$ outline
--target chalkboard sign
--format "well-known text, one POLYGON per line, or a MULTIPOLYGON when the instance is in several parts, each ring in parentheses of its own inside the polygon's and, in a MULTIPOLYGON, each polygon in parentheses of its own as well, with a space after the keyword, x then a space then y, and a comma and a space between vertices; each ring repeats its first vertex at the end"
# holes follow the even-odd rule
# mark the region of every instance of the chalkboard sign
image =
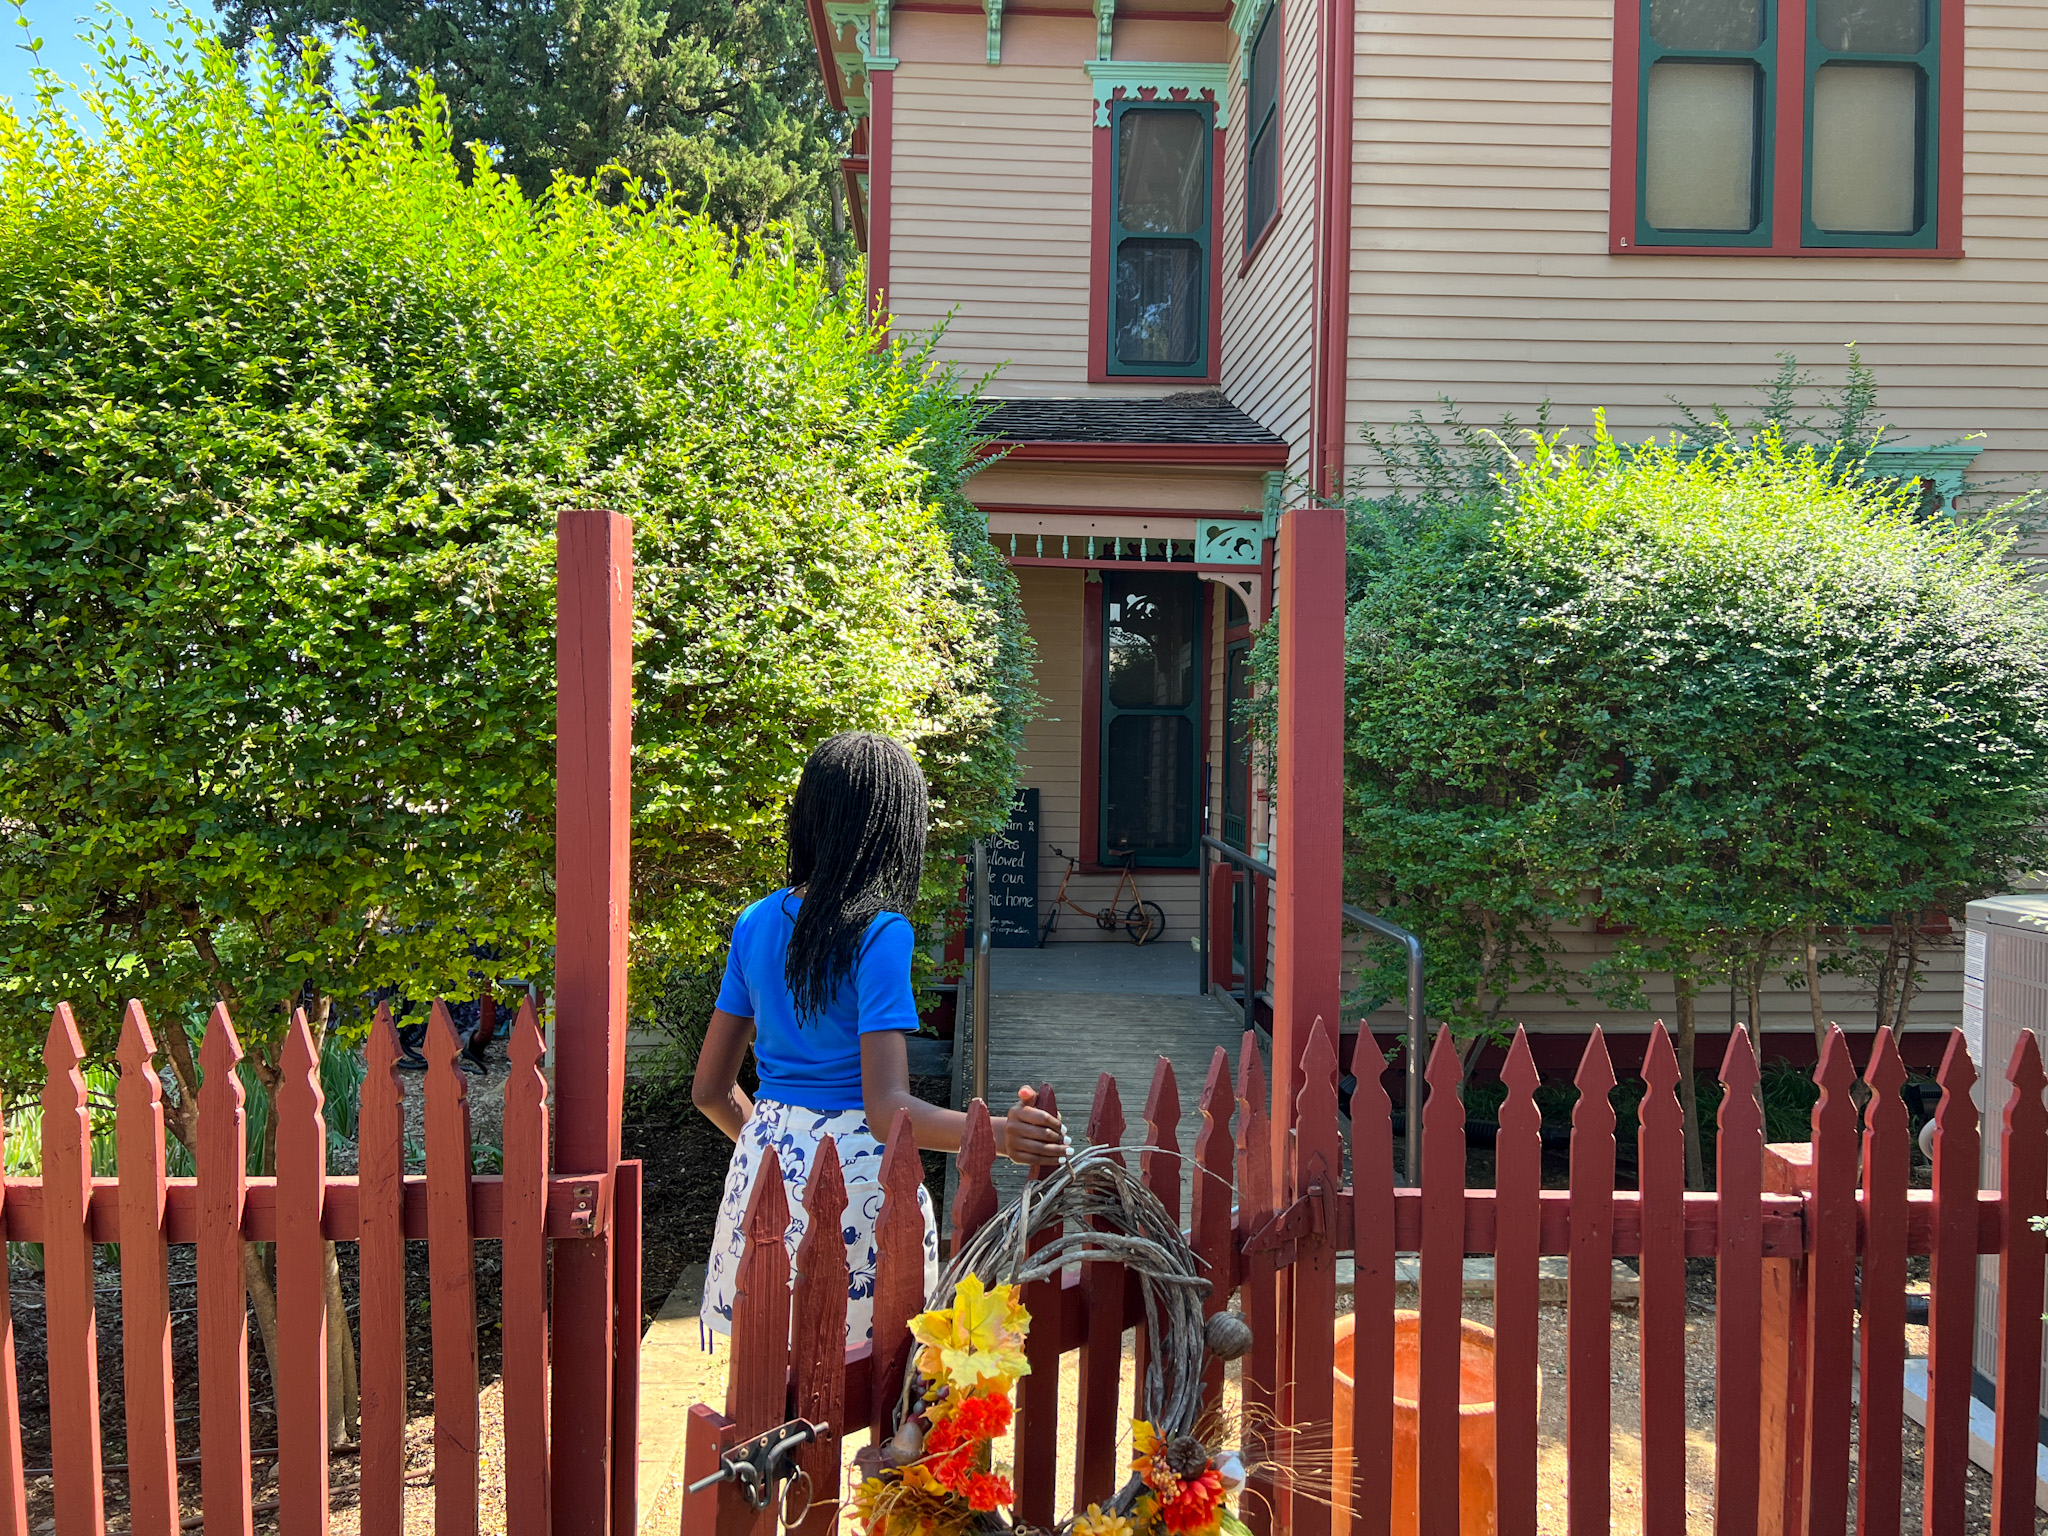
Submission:
POLYGON ((1027 788, 1020 790, 1005 827, 989 840, 991 944, 996 947, 1036 947, 1040 941, 1038 909, 1039 789, 1027 788))

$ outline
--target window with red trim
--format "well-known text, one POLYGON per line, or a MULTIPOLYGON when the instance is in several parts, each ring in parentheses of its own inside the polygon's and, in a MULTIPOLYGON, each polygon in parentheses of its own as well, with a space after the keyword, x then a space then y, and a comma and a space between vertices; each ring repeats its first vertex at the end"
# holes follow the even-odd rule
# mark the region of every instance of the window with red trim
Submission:
POLYGON ((1714 252, 1959 254, 1961 0, 1617 0, 1613 217, 1612 244, 1616 250, 1714 252))

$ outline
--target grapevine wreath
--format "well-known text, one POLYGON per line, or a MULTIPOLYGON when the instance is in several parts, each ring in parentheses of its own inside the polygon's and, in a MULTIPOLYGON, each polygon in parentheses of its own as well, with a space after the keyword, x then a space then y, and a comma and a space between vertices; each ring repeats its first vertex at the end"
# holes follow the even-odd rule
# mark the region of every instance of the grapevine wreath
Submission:
POLYGON ((1010 1476, 994 1463, 992 1443, 1011 1427, 1014 1383, 1031 1369, 1023 1350, 1031 1319, 1018 1298, 1024 1284, 1056 1280, 1069 1264, 1099 1260, 1120 1263, 1139 1279, 1152 1348, 1141 1387, 1144 1416, 1133 1423, 1133 1473, 1107 1505, 1092 1505, 1058 1527, 1066 1536, 1249 1536, 1226 1503, 1244 1480, 1241 1457, 1209 1447, 1197 1434, 1207 1360, 1240 1356, 1252 1343, 1249 1325, 1229 1311, 1203 1316, 1210 1285, 1201 1262, 1165 1208, 1109 1147, 1091 1147, 1062 1163, 977 1231, 948 1266, 911 1329, 917 1348, 891 1419, 889 1442, 860 1452, 853 1503, 864 1536, 963 1536, 1012 1530, 1004 1512, 1015 1500, 1010 1476), (1051 1228, 1044 1247, 1030 1246, 1051 1228))

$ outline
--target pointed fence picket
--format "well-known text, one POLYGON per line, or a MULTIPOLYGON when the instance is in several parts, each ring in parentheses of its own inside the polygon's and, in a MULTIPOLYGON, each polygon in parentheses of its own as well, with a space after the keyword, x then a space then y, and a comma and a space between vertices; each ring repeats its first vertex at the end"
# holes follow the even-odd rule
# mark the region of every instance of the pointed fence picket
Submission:
MULTIPOLYGON (((2019 1387, 2000 1403, 1993 1531, 2031 1529, 2040 1293, 2048 1274, 2048 1242, 2029 1225, 2048 1205, 2048 1074, 2030 1037, 2005 1071, 2017 1091, 2003 1121, 2002 1189, 1978 1191, 1973 1073, 1958 1036, 1942 1069, 1933 1189, 1911 1191, 1898 1045, 1887 1031, 1876 1036, 1861 1084, 1839 1030, 1825 1043, 1810 1146, 1765 1147, 1755 1054, 1746 1030, 1734 1030, 1722 1062, 1714 1190, 1686 1191, 1677 1053, 1660 1026, 1647 1043, 1636 1142, 1637 1189, 1617 1189, 1613 1062, 1595 1030, 1577 1071, 1568 1189, 1543 1189, 1539 1073, 1519 1031, 1504 1066, 1494 1189, 1466 1188, 1460 1063, 1446 1036, 1431 1051, 1422 1189, 1397 1186, 1383 1056, 1369 1033, 1355 1041, 1349 1184, 1338 1188, 1334 1043, 1320 1026, 1309 1031, 1285 1168, 1270 1161, 1268 1075, 1249 1035, 1235 1074, 1219 1049, 1204 1083, 1189 1175, 1188 1233, 1214 1280, 1206 1308, 1238 1307, 1253 1326, 1253 1348, 1237 1369, 1247 1412, 1239 1431, 1255 1472, 1239 1508, 1254 1529, 1433 1536, 1462 1529, 1458 1380, 1464 1258, 1495 1255, 1494 1439, 1496 1530, 1530 1536, 1538 1523, 1539 1259, 1567 1257, 1564 1523, 1571 1532, 1606 1532, 1612 1507, 1613 1260, 1637 1261, 1645 1528, 1686 1526, 1686 1260, 1712 1259, 1716 1281, 1714 1529, 1730 1536, 1797 1530, 1896 1536, 1902 1472, 1906 1260, 1933 1255, 1927 1531, 1960 1532, 1962 1479, 1937 1454, 1967 1436, 1970 1309, 1978 1254, 1996 1255, 2005 1275, 2002 1368, 2019 1387), (1400 1452, 1391 1393, 1355 1390, 1346 1424, 1331 1426, 1331 1368, 1365 1384, 1393 1379, 1397 1253, 1420 1255, 1418 1441, 1400 1452), (1333 1359, 1331 1264, 1352 1255, 1357 1328, 1333 1359), (1844 1413, 1858 1371, 1860 1407, 1844 1413)), ((1061 1355, 1081 1352, 1076 1497, 1100 1497, 1103 1353, 1113 1335, 1140 1322, 1136 1299, 1083 1268, 1080 1275, 1031 1287, 1033 1373, 1020 1389, 1016 1462, 1020 1516, 1043 1524, 1060 1511, 1051 1470, 1062 1437, 1055 1383, 1061 1355)), ((906 1341, 840 1351, 800 1326, 795 1346, 736 1356, 734 1368, 779 1404, 784 1381, 878 1379, 900 1368, 906 1341)), ((973 1105, 955 1212, 956 1243, 994 1212, 984 1108, 973 1105)), ((1147 1101, 1146 1173, 1177 1153, 1178 1103, 1162 1070, 1147 1101)), ((690 1464, 701 1473, 744 1427, 702 1408, 692 1418, 690 1464)), ((684 1536, 724 1529, 735 1496, 715 1491, 685 1502, 684 1536)), ((1092 1140, 1119 1138, 1118 1086, 1104 1078, 1089 1118, 1092 1140)), ((841 1435, 877 1422, 850 1393, 841 1435)), ((914 1211, 914 1188, 887 1197, 914 1211)), ((779 1248, 768 1222, 753 1243, 779 1248)))
MULTIPOLYGON (((206 1531, 247 1534, 270 1507, 283 1530, 315 1536, 327 1529, 330 1502, 329 1285, 334 1243, 359 1245, 360 1503, 364 1528, 403 1535, 407 1403, 405 1243, 428 1242, 435 1405, 434 1530, 467 1533, 477 1530, 479 1432, 474 1252, 478 1240, 503 1240, 507 1529, 515 1536, 550 1530, 546 1271, 553 1241, 614 1241, 621 1308, 638 1311, 638 1164, 622 1161, 609 1176, 550 1177, 543 1044, 533 1005, 522 1008, 512 1038, 502 1176, 475 1176, 459 1040, 438 1003, 428 1038, 425 1170, 408 1174, 396 1037, 388 1011, 379 1008, 366 1045, 354 1175, 331 1175, 317 1044, 303 1012, 290 1016, 278 1058, 274 1176, 250 1176, 242 1048, 225 1007, 214 1007, 203 1034, 194 1177, 166 1177, 165 1108, 154 1033, 137 1003, 123 1017, 115 1107, 116 1173, 94 1177, 81 1039, 68 1007, 55 1010, 45 1050, 41 1178, 0 1181, 0 1227, 8 1241, 43 1243, 51 1409, 51 1511, 58 1536, 101 1536, 108 1485, 125 1486, 128 1528, 140 1536, 167 1536, 193 1525, 180 1500, 195 1493, 206 1531), (273 1244, 278 1331, 274 1450, 252 1455, 247 1268, 255 1244, 273 1244), (169 1262, 172 1245, 195 1245, 198 1419, 197 1483, 180 1487, 169 1262), (94 1245, 119 1243, 125 1458, 106 1464, 99 1398, 94 1245), (275 1461, 275 1504, 258 1505, 253 1474, 275 1461)), ((29 1519, 12 1319, 0 1288, 0 1536, 27 1536, 29 1519)), ((610 1406, 629 1438, 638 1329, 621 1328, 618 1374, 627 1400, 610 1406)), ((631 1458, 613 1498, 632 1499, 631 1458)))
MULTIPOLYGON (((1958 1034, 1941 1067, 1931 1189, 1912 1190, 1897 1041, 1880 1031, 1859 1074, 1839 1030, 1824 1043, 1810 1144, 1765 1147, 1752 1042, 1738 1029, 1723 1060, 1714 1191, 1685 1191, 1677 1060, 1661 1029, 1649 1039, 1636 1143, 1638 1189, 1616 1189, 1612 1062, 1596 1030, 1578 1068, 1568 1189, 1542 1189, 1538 1077, 1525 1037, 1508 1053, 1492 1190, 1465 1187, 1460 1065, 1446 1038, 1431 1052, 1423 1188, 1398 1186, 1378 1042, 1356 1040, 1348 1183, 1339 1146, 1334 1039, 1319 1025, 1308 1032, 1284 1163, 1274 1164, 1268 1079, 1256 1039, 1210 1063, 1190 1157, 1171 1070, 1154 1073, 1138 1153, 1146 1183, 1178 1213, 1213 1283, 1205 1308, 1237 1307, 1253 1328, 1239 1377, 1254 1475, 1242 1508, 1255 1529, 1434 1536, 1462 1528, 1457 1383, 1464 1258, 1494 1254, 1496 1529, 1528 1536, 1537 1516, 1538 1259, 1567 1256, 1564 1523, 1574 1533, 1609 1527, 1614 1258, 1638 1263, 1644 1517, 1659 1530, 1684 1524, 1685 1260, 1715 1262, 1715 1530, 1897 1533, 1902 1476, 1905 1273, 1911 1255, 1930 1255, 1929 1398, 1922 1527, 1934 1536, 1964 1529, 1972 1312, 1978 1259, 1994 1258, 2002 1277, 1991 1529, 1999 1536, 2033 1528, 2042 1288, 2048 1281, 2048 1075, 2031 1035, 2001 1069, 2013 1090, 1998 1126, 2000 1188, 1979 1190, 1975 1070, 1958 1034), (1343 1427, 1333 1424, 1332 1369, 1369 1384, 1393 1377, 1395 1257, 1420 1254, 1419 1509, 1397 1519, 1397 1424, 1390 1393, 1359 1389, 1343 1427), (1336 1258, 1351 1255, 1359 1325, 1346 1352, 1333 1351, 1336 1258)), ((116 1117, 117 1174, 94 1177, 80 1038, 67 1008, 56 1010, 46 1050, 42 1178, 0 1181, 0 1231, 45 1247, 52 1422, 52 1511, 58 1536, 104 1531, 107 1480, 125 1477, 130 1529, 167 1534, 181 1525, 167 1289, 170 1244, 198 1246, 199 1499, 208 1531, 253 1530, 245 1244, 275 1243, 281 1353, 276 1415, 279 1518, 291 1530, 323 1530, 329 1469, 324 1287, 329 1243, 360 1246, 361 1496, 366 1528, 403 1532, 405 1242, 427 1240, 436 1396, 434 1529, 472 1533, 478 1510, 475 1242, 503 1241, 508 1520, 515 1535, 552 1528, 547 1269, 552 1245, 637 1219, 635 1164, 603 1177, 549 1175, 548 1086, 537 1017, 526 1007, 513 1030, 502 1176, 474 1175, 458 1039, 438 1007, 428 1038, 425 1170, 407 1171, 394 1029, 380 1012, 367 1045, 356 1174, 329 1175, 315 1042, 303 1015, 292 1018, 280 1060, 275 1178, 249 1176, 240 1044, 225 1009, 215 1008, 202 1041, 195 1178, 166 1177, 155 1041, 139 1007, 123 1019, 116 1117), (93 1245, 120 1243, 126 1466, 106 1468, 98 1389, 93 1245)), ((847 1346, 842 1170, 821 1155, 800 1192, 806 1238, 791 1262, 792 1203, 778 1165, 764 1167, 748 1211, 728 1411, 692 1410, 686 1465, 701 1476, 723 1446, 800 1413, 833 1429, 801 1456, 816 1499, 802 1529, 823 1536, 833 1521, 839 1439, 887 1424, 910 1356, 909 1320, 925 1301, 923 1175, 906 1118, 891 1129, 883 1165, 874 1338, 847 1346)), ((1047 1523, 1068 1494, 1100 1500, 1126 1470, 1120 1342, 1143 1314, 1128 1278, 1105 1262, 1031 1286, 1033 1372, 1021 1389, 1015 1453, 1021 1512, 1047 1523), (1080 1415, 1062 1425, 1058 1365, 1079 1351, 1080 1415), (1070 1488, 1054 1487, 1062 1445, 1082 1447, 1070 1488)), ((27 1532, 12 1328, 0 1323, 0 1536, 27 1532)), ((972 1108, 952 1216, 956 1243, 995 1214, 992 1122, 972 1108)), ((770 1533, 776 1520, 717 1490, 685 1501, 684 1532, 770 1533)), ((1092 1140, 1123 1144, 1122 1087, 1105 1076, 1089 1116, 1092 1140)), ((637 1307, 638 1248, 620 1231, 612 1301, 624 1317, 637 1307)), ((631 1436, 633 1356, 622 1337, 610 1422, 631 1436)), ((631 1470, 613 1466, 612 1508, 632 1507, 631 1470)))
MULTIPOLYGON (((1118 1450, 1123 1428, 1119 1415, 1125 1300, 1124 1266, 1104 1263, 1084 1264, 1081 1279, 1085 1331, 1079 1355, 1079 1391, 1075 1429, 1074 1508, 1108 1500, 1119 1484, 1118 1450)), ((1114 1076, 1105 1072, 1100 1075, 1086 1133, 1091 1146, 1119 1146, 1126 1127, 1114 1076)))

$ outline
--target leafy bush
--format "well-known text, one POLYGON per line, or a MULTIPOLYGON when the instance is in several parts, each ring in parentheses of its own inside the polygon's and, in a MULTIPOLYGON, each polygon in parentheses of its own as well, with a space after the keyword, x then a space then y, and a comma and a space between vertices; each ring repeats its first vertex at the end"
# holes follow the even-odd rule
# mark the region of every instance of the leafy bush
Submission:
POLYGON ((936 835, 928 908, 958 888, 944 855, 1004 816, 1029 689, 1029 655, 1014 586, 959 488, 979 442, 973 408, 917 347, 889 346, 862 306, 762 239, 745 250, 668 204, 618 206, 568 180, 533 202, 487 167, 460 175, 440 98, 423 82, 419 106, 351 115, 266 54, 247 77, 210 41, 165 53, 109 43, 105 80, 84 94, 96 134, 43 103, 27 116, 0 115, 0 854, 0 1090, 32 1085, 49 1006, 67 995, 104 1051, 124 995, 144 997, 187 1087, 192 999, 227 999, 267 1084, 284 1000, 473 993, 475 954, 546 986, 552 943, 555 517, 566 508, 609 504, 636 517, 635 1006, 654 977, 710 963, 738 906, 778 882, 783 806, 809 746, 840 728, 880 728, 912 743, 932 780, 936 835))
MULTIPOLYGON (((1751 431, 1625 446, 1598 424, 1586 446, 1535 434, 1513 459, 1494 437, 1420 460, 1421 491, 1355 504, 1347 646, 1347 893, 1425 938, 1431 1015, 1474 1042, 1504 1033, 1516 992, 1545 989, 1639 1007, 1648 972, 1677 976, 1680 1064, 1692 1082, 1692 995, 1700 977, 1738 965, 1759 985, 1761 963, 1796 936, 1878 922, 1910 935, 1928 910, 1952 911, 2042 862, 2048 800, 2048 613, 1995 519, 1925 519, 1912 489, 1866 479, 1850 451, 1811 440, 1795 446, 1768 420, 1751 431), (1567 967, 1554 931, 1595 917, 1623 935, 1613 958, 1590 973, 1567 967)), ((1397 955, 1366 974, 1366 992, 1400 994, 1397 955)), ((1868 439, 1868 401, 1851 400, 1854 430, 1868 439)), ((1895 988, 1889 1023, 1901 1018, 1910 984, 1895 988)))

